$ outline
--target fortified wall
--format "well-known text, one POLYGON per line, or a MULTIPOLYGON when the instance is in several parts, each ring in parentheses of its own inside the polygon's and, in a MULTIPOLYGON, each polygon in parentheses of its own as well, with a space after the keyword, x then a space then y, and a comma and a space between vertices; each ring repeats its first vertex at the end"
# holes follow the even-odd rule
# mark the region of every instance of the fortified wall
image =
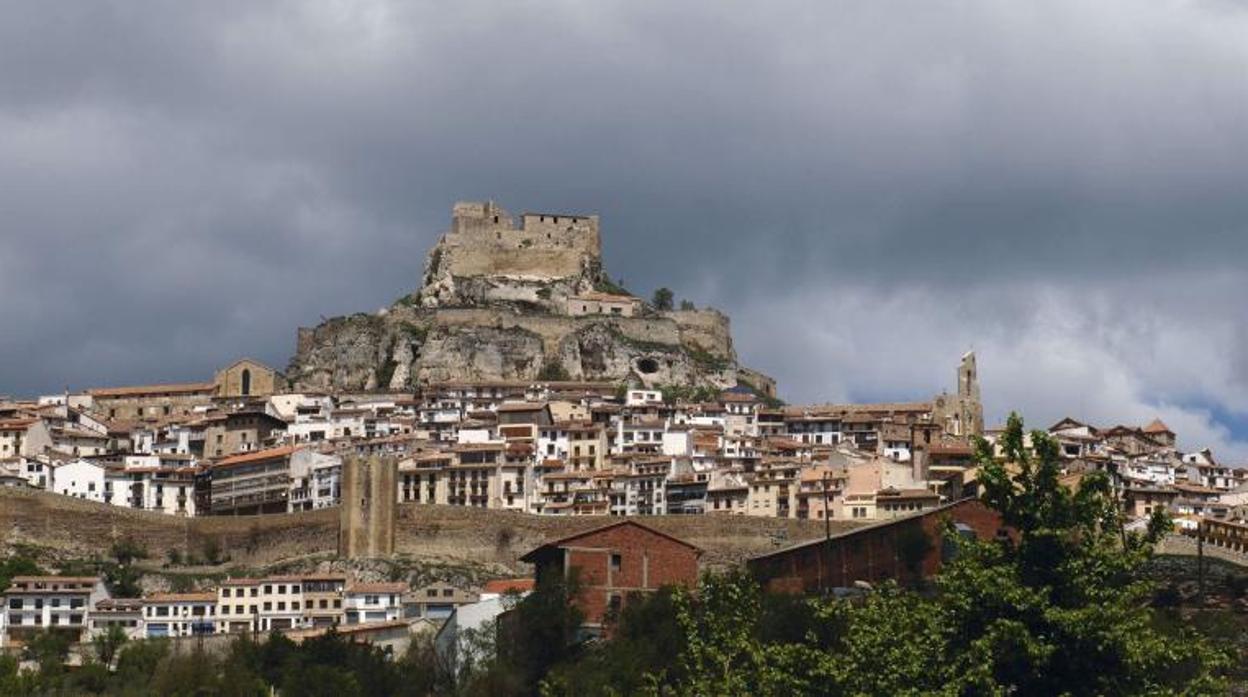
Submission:
POLYGON ((554 308, 564 302, 569 295, 592 290, 601 273, 601 248, 598 217, 562 214, 524 213, 518 226, 506 211, 493 202, 458 202, 453 208, 451 228, 441 238, 429 255, 419 298, 423 307, 451 307, 480 304, 492 301, 529 302, 554 308))

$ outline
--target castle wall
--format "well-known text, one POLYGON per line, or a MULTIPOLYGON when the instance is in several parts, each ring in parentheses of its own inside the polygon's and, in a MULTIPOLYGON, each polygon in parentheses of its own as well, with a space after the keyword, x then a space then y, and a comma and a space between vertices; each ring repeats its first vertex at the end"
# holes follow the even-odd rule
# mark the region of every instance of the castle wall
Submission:
POLYGON ((729 318, 721 312, 711 309, 700 310, 677 310, 664 313, 664 316, 676 321, 681 340, 684 344, 698 347, 715 355, 735 360, 736 356, 731 337, 729 318))
POLYGON ((582 275, 587 258, 596 261, 602 258, 597 216, 574 216, 554 214, 523 214, 519 227, 513 224, 511 216, 492 202, 480 203, 460 202, 453 208, 452 228, 439 242, 437 275, 444 277, 505 276, 530 277, 537 279, 554 279, 582 275))

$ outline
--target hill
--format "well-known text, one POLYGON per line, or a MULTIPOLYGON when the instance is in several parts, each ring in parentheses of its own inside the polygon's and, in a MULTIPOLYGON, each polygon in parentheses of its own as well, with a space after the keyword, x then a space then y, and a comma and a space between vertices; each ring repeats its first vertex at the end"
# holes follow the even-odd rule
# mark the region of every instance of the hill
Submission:
POLYGON ((722 389, 745 383, 773 398, 776 390, 771 378, 738 365, 727 317, 716 310, 654 308, 614 284, 603 268, 597 216, 525 213, 517 222, 499 206, 489 203, 456 203, 450 228, 427 255, 421 287, 380 312, 332 318, 315 327, 299 329, 296 353, 286 373, 295 389, 338 390, 383 389, 405 390, 428 382, 562 380, 629 383, 652 387, 668 385, 722 389))

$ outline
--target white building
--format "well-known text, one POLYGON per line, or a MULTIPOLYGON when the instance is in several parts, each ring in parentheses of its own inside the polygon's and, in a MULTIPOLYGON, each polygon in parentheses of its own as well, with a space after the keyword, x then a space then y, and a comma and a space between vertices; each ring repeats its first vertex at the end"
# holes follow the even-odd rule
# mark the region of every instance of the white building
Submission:
POLYGON ((143 598, 143 615, 146 638, 195 636, 215 633, 216 625, 217 594, 212 592, 198 593, 159 593, 143 598))
POLYGON ((466 661, 474 661, 480 657, 473 654, 475 644, 469 640, 468 635, 473 632, 494 632, 498 616, 514 607, 514 603, 525 594, 519 596, 492 594, 483 594, 478 602, 463 604, 453 609, 435 637, 435 650, 442 662, 455 671, 466 661))
POLYGON ((343 600, 345 624, 349 625, 399 620, 402 616, 403 610, 402 598, 409 588, 403 583, 354 583, 347 586, 343 593, 343 600))
POLYGON ((4 645, 13 640, 24 640, 43 629, 66 633, 73 642, 81 641, 88 626, 89 609, 109 596, 100 578, 95 577, 39 576, 19 576, 13 578, 10 586, 4 593, 4 612, 6 620, 4 645))
POLYGON ((52 490, 58 494, 91 501, 104 502, 106 468, 101 463, 80 459, 58 465, 52 471, 52 490))
POLYGON ((88 638, 104 634, 110 631, 112 627, 120 627, 128 639, 132 640, 146 638, 143 617, 143 600, 134 598, 110 599, 99 600, 92 608, 88 617, 88 638))
POLYGON ((288 501, 289 511, 314 510, 337 505, 341 497, 342 458, 338 456, 320 453, 304 448, 292 453, 290 463, 290 485, 291 489, 288 501))

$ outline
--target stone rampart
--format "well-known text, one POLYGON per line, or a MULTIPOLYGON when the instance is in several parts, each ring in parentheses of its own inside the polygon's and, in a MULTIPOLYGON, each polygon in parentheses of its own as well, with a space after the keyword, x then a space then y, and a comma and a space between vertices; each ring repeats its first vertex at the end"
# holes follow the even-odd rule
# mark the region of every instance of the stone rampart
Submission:
MULTIPOLYGON (((183 518, 137 511, 40 492, 0 488, 0 527, 6 535, 0 553, 24 544, 50 549, 63 558, 106 557, 114 540, 132 537, 146 548, 152 560, 164 559, 169 549, 201 556, 205 540, 213 539, 234 564, 261 566, 312 555, 334 554, 337 550, 340 513, 338 507, 284 515, 183 518)), ((502 563, 521 572, 526 568, 517 561, 522 554, 550 539, 616 522, 619 518, 595 517, 550 517, 514 512, 458 507, 399 504, 394 543, 398 554, 417 559, 502 563)), ((822 522, 751 517, 749 516, 661 516, 640 518, 647 524, 705 549, 704 566, 721 567, 780 546, 823 536, 822 522)), ((837 529, 848 529, 852 523, 834 523, 837 529)))

